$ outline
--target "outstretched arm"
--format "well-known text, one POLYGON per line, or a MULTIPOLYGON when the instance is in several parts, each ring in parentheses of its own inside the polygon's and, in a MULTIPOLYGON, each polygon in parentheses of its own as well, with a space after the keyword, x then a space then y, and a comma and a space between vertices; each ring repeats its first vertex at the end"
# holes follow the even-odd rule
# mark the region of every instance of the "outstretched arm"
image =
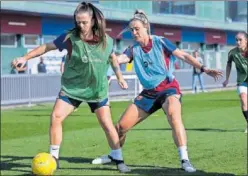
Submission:
POLYGON ((57 48, 54 43, 46 43, 48 44, 44 44, 36 48, 29 52, 25 55, 22 57, 17 58, 12 61, 12 66, 16 67, 20 65, 20 68, 23 68, 25 64, 28 60, 41 55, 49 51, 57 49, 57 48))
POLYGON ((203 73, 204 72, 210 76, 211 76, 216 80, 220 79, 219 78, 220 76, 221 78, 223 73, 220 71, 212 69, 209 69, 207 68, 202 64, 195 58, 189 54, 181 50, 177 49, 172 52, 173 56, 174 55, 178 58, 191 65, 196 68, 200 69, 203 73))
POLYGON ((231 63, 227 63, 226 68, 226 80, 229 80, 231 70, 232 66, 232 64, 231 63))
POLYGON ((177 49, 173 51, 172 54, 178 58, 189 64, 198 69, 202 69, 201 68, 203 65, 195 58, 188 53, 183 51, 179 49, 177 49))
POLYGON ((227 63, 226 68, 226 79, 223 83, 223 87, 226 87, 229 82, 230 72, 231 74, 232 62, 232 56, 229 54, 227 63))

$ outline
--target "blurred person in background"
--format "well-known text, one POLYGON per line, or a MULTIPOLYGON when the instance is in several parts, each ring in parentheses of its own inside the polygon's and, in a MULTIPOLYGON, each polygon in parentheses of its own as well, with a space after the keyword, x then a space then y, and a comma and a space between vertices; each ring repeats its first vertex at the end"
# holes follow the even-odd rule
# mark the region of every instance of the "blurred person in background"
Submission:
POLYGON ((38 65, 37 66, 38 73, 46 73, 47 72, 46 68, 46 64, 44 62, 44 58, 42 57, 40 57, 40 61, 38 65))
MULTIPOLYGON (((178 149, 178 152, 182 169, 187 172, 195 172, 196 170, 190 162, 188 155, 186 134, 181 115, 181 94, 178 82, 176 80, 173 74, 174 68, 174 62, 176 57, 186 62, 206 73, 207 75, 212 76, 215 80, 222 76, 222 72, 215 70, 209 69, 202 65, 193 57, 189 54, 176 48, 175 45, 166 38, 154 35, 150 35, 150 24, 147 17, 143 11, 137 10, 129 23, 129 27, 125 31, 130 29, 135 40, 135 44, 126 49, 123 54, 118 56, 118 62, 123 63, 134 62, 135 71, 144 89, 135 99, 133 103, 126 109, 116 126, 121 142, 121 146, 123 146, 126 138, 126 133, 136 125, 158 110, 162 108, 167 117, 172 130, 172 135, 175 143, 178 149), (169 57, 173 54, 175 57, 169 57)), ((94 164, 101 164, 111 162, 108 156, 104 155, 91 161, 94 164)))
MULTIPOLYGON (((247 91, 248 85, 247 87, 248 81, 248 58, 247 39, 247 33, 245 32, 239 32, 236 36, 236 42, 237 46, 231 50, 230 51, 228 55, 228 59, 226 67, 226 80, 222 83, 225 88, 228 84, 232 66, 232 62, 234 62, 236 67, 237 75, 237 91, 239 95, 241 104, 241 108, 246 121, 246 125, 247 125, 248 121, 248 117, 247 98, 247 91)), ((245 132, 246 134, 247 132, 247 128, 246 126, 245 132)))
MULTIPOLYGON (((196 80, 198 78, 202 92, 207 92, 204 87, 203 76, 201 70, 195 67, 193 67, 193 71, 192 84, 192 92, 193 94, 197 93, 197 89, 196 80)), ((203 64, 203 60, 200 55, 198 51, 196 49, 193 53, 194 59, 195 57, 197 61, 201 64, 203 64)))
POLYGON ((117 80, 122 89, 127 89, 127 84, 123 78, 115 55, 113 52, 113 39, 106 34, 106 24, 102 12, 91 3, 82 2, 77 7, 74 13, 74 20, 75 28, 61 35, 51 43, 47 43, 40 46, 28 53, 24 56, 13 60, 12 65, 16 67, 19 64, 24 65, 28 60, 41 55, 52 50, 59 49, 61 52, 64 48, 68 51, 65 61, 64 71, 61 80, 61 90, 56 101, 51 115, 50 132, 50 154, 56 159, 58 168, 59 168, 59 152, 62 139, 62 122, 83 102, 87 102, 92 112, 96 114, 99 123, 104 131, 111 149, 110 156, 112 160, 117 165, 117 169, 121 172, 129 172, 130 170, 124 163, 123 157, 118 134, 112 122, 110 109, 107 104, 108 100, 108 81, 106 75, 110 62, 117 77, 117 80))

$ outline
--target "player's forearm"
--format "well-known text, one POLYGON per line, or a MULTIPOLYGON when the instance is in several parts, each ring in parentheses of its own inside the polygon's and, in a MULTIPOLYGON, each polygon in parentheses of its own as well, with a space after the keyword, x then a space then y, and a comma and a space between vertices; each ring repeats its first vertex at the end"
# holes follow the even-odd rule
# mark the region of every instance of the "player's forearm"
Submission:
POLYGON ((231 64, 228 63, 226 66, 226 80, 229 80, 231 69, 232 65, 231 67, 231 64))
POLYGON ((178 58, 189 64, 198 69, 201 69, 203 65, 195 58, 186 52, 183 51, 179 49, 177 49, 173 51, 172 54, 178 58))
POLYGON ((60 69, 61 73, 65 72, 64 71, 64 63, 62 63, 60 69))
POLYGON ((196 59, 194 57, 187 53, 184 53, 183 57, 186 59, 184 59, 185 61, 186 62, 196 68, 201 69, 201 67, 204 65, 202 64, 196 59))
POLYGON ((22 57, 26 60, 27 60, 31 59, 35 57, 37 57, 51 50, 55 49, 57 48, 53 48, 55 47, 51 45, 53 44, 44 44, 40 46, 27 53, 27 54, 22 57))
POLYGON ((123 78, 120 68, 119 64, 117 60, 117 57, 115 56, 113 57, 112 57, 111 61, 111 65, 114 72, 118 80, 124 79, 123 78))

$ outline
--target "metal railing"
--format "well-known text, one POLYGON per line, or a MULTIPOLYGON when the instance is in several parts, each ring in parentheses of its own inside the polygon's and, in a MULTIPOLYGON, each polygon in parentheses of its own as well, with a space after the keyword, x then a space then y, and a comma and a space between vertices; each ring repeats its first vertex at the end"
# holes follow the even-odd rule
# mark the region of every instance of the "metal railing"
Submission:
MULTIPOLYGON (((46 102, 50 102, 55 100, 59 92, 60 88, 61 75, 57 74, 24 74, 20 75, 7 75, 1 76, 1 105, 31 104, 34 103, 46 102)), ((119 85, 114 75, 110 85, 109 92, 109 96, 110 100, 128 100, 133 99, 143 89, 134 73, 123 73, 124 77, 128 84, 129 88, 126 90, 122 90, 119 85)), ((180 84, 181 90, 191 90, 192 78, 192 70, 179 70, 175 72, 176 78, 180 84)), ((204 82, 207 89, 217 88, 221 88, 222 86, 223 79, 217 82, 216 82, 210 77, 204 74, 204 82)), ((234 69, 231 73, 229 86, 235 86, 236 80, 236 72, 234 69)))

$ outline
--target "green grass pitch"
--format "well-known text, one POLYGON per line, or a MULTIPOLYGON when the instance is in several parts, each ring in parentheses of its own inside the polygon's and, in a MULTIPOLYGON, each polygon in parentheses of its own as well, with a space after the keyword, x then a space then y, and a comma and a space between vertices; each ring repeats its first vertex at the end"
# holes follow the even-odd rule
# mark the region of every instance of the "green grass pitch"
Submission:
MULTIPOLYGON (((128 175, 216 175, 220 176, 237 175, 247 175, 247 134, 244 134, 245 125, 245 121, 241 111, 238 96, 234 90, 232 91, 227 91, 183 96, 183 103, 182 113, 185 126, 187 130, 189 155, 192 163, 198 170, 195 174, 187 174, 180 169, 179 161, 177 151, 172 139, 170 127, 165 116, 161 110, 151 116, 128 133, 126 143, 123 149, 125 162, 133 171, 128 175)), ((49 138, 48 134, 50 114, 52 109, 52 104, 34 106, 31 108, 17 108, 14 110, 2 110, 1 115, 1 175, 31 175, 31 163, 33 156, 40 152, 48 152, 49 146, 49 138)), ((103 131, 100 127, 94 114, 91 113, 87 105, 82 104, 77 112, 75 112, 65 120, 63 128, 63 141, 60 154, 60 168, 54 175, 124 175, 117 172, 115 165, 91 165, 91 160, 98 156, 106 154, 110 151, 103 131)), ((120 116, 130 102, 111 102, 112 112, 114 122, 117 122, 120 116)))

